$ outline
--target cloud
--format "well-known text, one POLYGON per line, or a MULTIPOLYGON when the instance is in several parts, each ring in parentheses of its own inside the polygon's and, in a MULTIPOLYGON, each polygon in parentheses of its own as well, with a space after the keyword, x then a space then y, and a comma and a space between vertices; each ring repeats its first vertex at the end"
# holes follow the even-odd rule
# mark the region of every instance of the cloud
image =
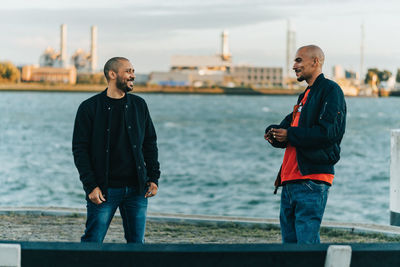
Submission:
MULTIPOLYGON (((46 0, 31 1, 15 0, 0 8, 0 23, 7 26, 2 29, 3 36, 0 48, 9 58, 19 63, 35 63, 46 47, 50 45, 57 49, 59 45, 59 26, 63 23, 68 24, 68 52, 70 56, 76 48, 89 49, 90 33, 90 25, 98 25, 99 61, 105 60, 116 51, 125 55, 133 55, 140 64, 157 64, 157 66, 168 66, 170 55, 183 51, 187 54, 211 54, 219 49, 219 32, 224 29, 232 32, 232 48, 236 43, 238 57, 254 59, 264 50, 279 51, 285 44, 286 19, 290 18, 297 33, 298 43, 307 42, 325 42, 327 48, 335 42, 345 42, 357 49, 359 41, 359 27, 363 18, 366 18, 366 30, 380 31, 380 27, 386 35, 389 27, 383 28, 382 19, 394 21, 400 11, 396 0, 387 0, 384 5, 371 0, 339 0, 335 1, 307 0, 228 0, 171 0, 167 1, 155 0, 140 1, 136 0, 117 0, 112 2, 103 0, 70 0, 67 4, 46 0), (352 27, 354 31, 345 30, 352 27)), ((367 39, 373 34, 367 32, 367 39)), ((274 61, 279 62, 278 55, 274 61)))

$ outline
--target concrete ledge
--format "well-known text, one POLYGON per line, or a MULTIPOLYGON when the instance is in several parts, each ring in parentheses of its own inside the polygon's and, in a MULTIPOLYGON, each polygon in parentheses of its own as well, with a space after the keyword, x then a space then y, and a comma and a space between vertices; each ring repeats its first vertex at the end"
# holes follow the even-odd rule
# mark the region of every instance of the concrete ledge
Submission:
MULTIPOLYGON (((223 216, 195 215, 176 214, 166 213, 148 213, 148 220, 150 221, 182 223, 205 224, 203 223, 221 225, 235 223, 244 226, 248 226, 250 227, 255 225, 260 226, 280 228, 279 219, 250 218, 223 216)), ((383 234, 387 236, 400 236, 400 227, 388 225, 383 225, 360 223, 339 222, 329 221, 322 221, 322 228, 348 231, 354 233, 372 233, 383 234)), ((86 209, 82 208, 39 207, 0 207, 0 214, 10 215, 15 214, 43 215, 54 216, 86 216, 86 209)), ((115 216, 120 216, 118 210, 115 216)))
POLYGON ((0 265, 1 267, 5 266, 10 267, 20 267, 21 265, 21 248, 20 244, 0 244, 0 265))

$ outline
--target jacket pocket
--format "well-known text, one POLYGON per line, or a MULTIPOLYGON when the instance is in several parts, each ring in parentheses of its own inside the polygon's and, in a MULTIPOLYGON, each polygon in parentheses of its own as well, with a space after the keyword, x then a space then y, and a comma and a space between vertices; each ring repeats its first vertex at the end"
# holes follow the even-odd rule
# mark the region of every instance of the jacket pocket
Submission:
POLYGON ((340 149, 339 145, 335 144, 326 148, 312 149, 297 149, 298 153, 300 153, 302 157, 308 161, 309 162, 315 164, 334 164, 338 162, 340 158, 340 149))

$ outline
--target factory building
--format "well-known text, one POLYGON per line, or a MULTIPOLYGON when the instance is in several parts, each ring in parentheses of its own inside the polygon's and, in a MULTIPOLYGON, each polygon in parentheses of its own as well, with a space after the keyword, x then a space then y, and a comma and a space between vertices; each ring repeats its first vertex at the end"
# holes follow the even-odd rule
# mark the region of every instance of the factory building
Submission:
POLYGON ((188 86, 201 87, 224 86, 241 86, 258 88, 275 87, 282 86, 283 80, 283 72, 282 68, 261 67, 247 66, 236 66, 232 64, 232 57, 229 51, 228 35, 227 31, 223 31, 221 37, 221 54, 207 56, 187 55, 175 55, 171 57, 171 64, 170 71, 166 72, 154 72, 150 74, 149 84, 163 86, 188 86))
POLYGON ((224 84, 225 76, 229 73, 232 64, 231 55, 229 52, 228 38, 228 34, 225 30, 221 35, 222 41, 222 45, 221 54, 205 56, 189 55, 175 55, 171 57, 171 67, 169 72, 152 72, 150 76, 149 85, 169 86, 191 86, 200 87, 223 86, 224 84))
POLYGON ((52 83, 75 84, 76 82, 77 73, 75 67, 73 66, 63 68, 51 67, 40 67, 36 65, 27 65, 22 67, 21 81, 29 82, 39 82, 52 83))
POLYGON ((67 59, 66 41, 67 39, 67 27, 64 23, 60 27, 60 51, 56 52, 52 47, 48 47, 40 57, 39 61, 40 67, 54 67, 61 68, 66 67, 67 59))
POLYGON ((152 72, 150 75, 149 85, 154 85, 174 87, 186 87, 190 86, 199 87, 224 86, 225 74, 221 72, 208 74, 200 74, 196 71, 171 71, 169 72, 152 72))
POLYGON ((244 66, 234 66, 232 70, 232 75, 233 81, 236 85, 249 87, 260 88, 281 87, 283 82, 283 72, 282 68, 278 67, 262 67, 248 66, 242 65, 244 66))
POLYGON ((79 73, 94 73, 96 72, 97 64, 97 27, 92 25, 91 30, 91 41, 90 52, 88 53, 86 52, 82 49, 77 49, 73 55, 72 54, 71 61, 72 65, 74 65, 78 72, 79 73))
POLYGON ((90 53, 86 53, 82 49, 78 49, 71 58, 72 65, 68 64, 67 55, 67 26, 63 23, 60 28, 60 51, 58 52, 49 46, 39 58, 39 66, 33 65, 24 66, 22 69, 22 81, 33 82, 45 82, 54 83, 75 84, 77 80, 77 72, 82 73, 95 73, 97 66, 97 26, 91 26, 91 42, 90 53))
POLYGON ((202 56, 190 55, 176 55, 172 56, 171 61, 171 71, 194 71, 202 75, 208 75, 213 74, 216 72, 229 72, 232 63, 231 59, 231 55, 229 51, 228 34, 226 31, 223 31, 221 36, 222 44, 221 54, 207 56, 201 55, 202 56))

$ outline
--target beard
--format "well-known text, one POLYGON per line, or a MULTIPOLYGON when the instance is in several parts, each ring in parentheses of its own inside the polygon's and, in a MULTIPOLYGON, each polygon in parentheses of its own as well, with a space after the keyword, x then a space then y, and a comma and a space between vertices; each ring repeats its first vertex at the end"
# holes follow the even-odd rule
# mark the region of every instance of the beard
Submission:
POLYGON ((132 92, 132 88, 128 86, 128 83, 130 80, 126 82, 125 82, 119 77, 117 77, 116 83, 116 87, 126 93, 130 92, 131 90, 132 92))
POLYGON ((301 76, 296 79, 298 80, 296 81, 301 82, 305 80, 305 77, 303 76, 301 76))

